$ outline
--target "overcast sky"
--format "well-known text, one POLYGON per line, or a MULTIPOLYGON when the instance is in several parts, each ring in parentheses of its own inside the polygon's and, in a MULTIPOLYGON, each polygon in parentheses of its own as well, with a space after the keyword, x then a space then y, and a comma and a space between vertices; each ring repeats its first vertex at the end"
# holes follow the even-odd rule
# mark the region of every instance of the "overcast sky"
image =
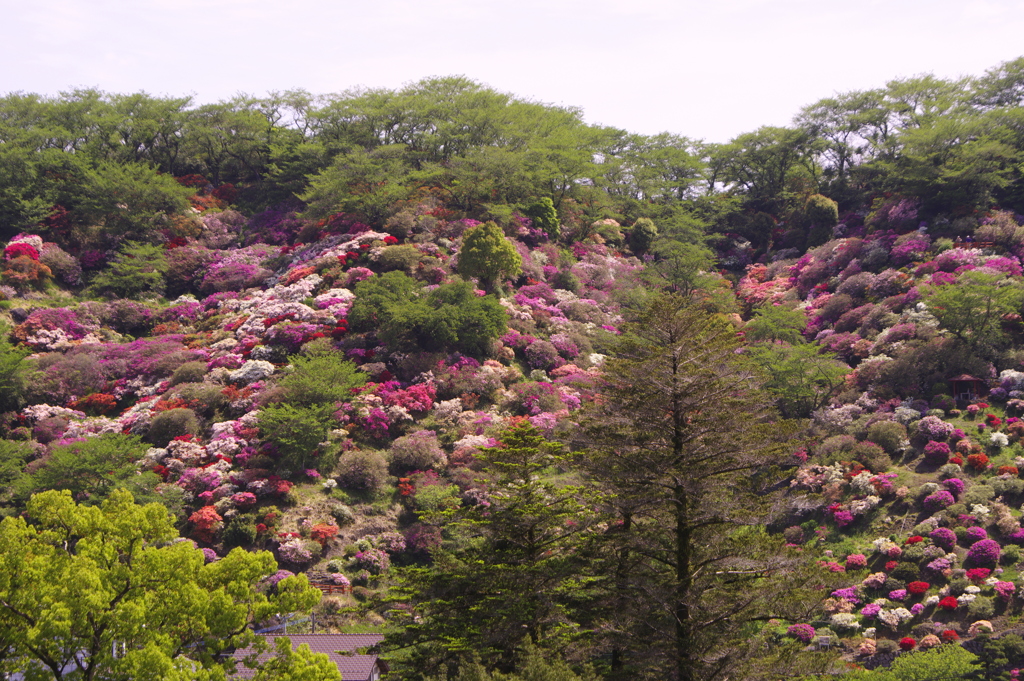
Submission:
POLYGON ((52 94, 77 87, 97 87, 108 92, 195 96, 198 102, 219 101, 241 92, 255 94, 301 88, 316 93, 338 92, 358 86, 395 88, 428 76, 464 75, 499 90, 536 101, 581 107, 588 122, 650 134, 667 131, 718 143, 765 125, 787 125, 801 107, 838 92, 879 87, 892 79, 927 73, 946 78, 979 74, 1000 63, 1024 55, 1024 0, 488 0, 0 0, 5 39, 0 42, 0 93, 19 91, 52 94))

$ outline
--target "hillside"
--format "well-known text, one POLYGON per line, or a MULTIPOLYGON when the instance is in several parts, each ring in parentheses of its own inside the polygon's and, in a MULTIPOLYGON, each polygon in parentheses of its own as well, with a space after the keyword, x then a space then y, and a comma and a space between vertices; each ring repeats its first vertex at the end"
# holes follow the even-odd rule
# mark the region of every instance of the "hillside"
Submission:
POLYGON ((189 100, 78 91, 51 98, 16 93, 0 100, 0 303, 6 326, 0 350, 0 513, 17 517, 33 492, 59 488, 89 506, 126 487, 140 503, 159 502, 212 563, 236 547, 272 550, 279 567, 262 589, 295 572, 340 589, 315 607, 320 623, 341 629, 383 628, 400 678, 423 678, 457 668, 473 650, 487 669, 512 672, 527 636, 548 659, 593 666, 602 678, 773 678, 890 664, 898 649, 952 649, 942 643, 970 641, 957 655, 1024 664, 1014 638, 1020 611, 1024 436, 1024 206, 1019 86, 1024 60, 954 84, 926 76, 821 101, 802 110, 791 128, 763 128, 722 145, 587 126, 577 111, 517 99, 460 78, 426 80, 403 89, 320 97, 302 93, 194 107, 189 100))

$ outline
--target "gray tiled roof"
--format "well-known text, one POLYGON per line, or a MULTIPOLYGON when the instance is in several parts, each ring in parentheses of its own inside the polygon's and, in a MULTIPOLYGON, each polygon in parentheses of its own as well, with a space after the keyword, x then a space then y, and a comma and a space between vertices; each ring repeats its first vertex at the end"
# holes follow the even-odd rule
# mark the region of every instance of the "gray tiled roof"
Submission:
MULTIPOLYGON (((375 665, 379 666, 381 671, 385 671, 383 664, 379 663, 376 654, 354 654, 356 650, 378 644, 384 637, 380 634, 294 634, 288 636, 294 649, 305 643, 313 652, 326 654, 337 666, 342 675, 343 681, 370 681, 375 665)), ((240 664, 234 678, 247 679, 254 677, 255 671, 240 664)), ((251 647, 235 651, 233 658, 240 660, 253 652, 251 647)), ((273 649, 275 636, 266 636, 273 649)), ((262 661, 270 657, 271 653, 267 653, 258 658, 262 661)))

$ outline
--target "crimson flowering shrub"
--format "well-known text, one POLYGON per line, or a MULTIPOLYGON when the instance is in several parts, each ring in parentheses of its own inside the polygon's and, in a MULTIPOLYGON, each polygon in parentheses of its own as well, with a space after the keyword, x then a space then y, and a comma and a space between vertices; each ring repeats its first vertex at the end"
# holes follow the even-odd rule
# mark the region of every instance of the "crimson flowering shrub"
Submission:
POLYGON ((321 544, 321 546, 326 547, 326 544, 337 535, 339 529, 336 525, 323 523, 313 525, 310 531, 310 537, 315 541, 321 544))
POLYGON ((979 584, 985 581, 991 573, 990 568, 971 568, 966 571, 965 576, 968 580, 976 584, 979 584))
POLYGON ((951 611, 955 610, 959 605, 957 598, 952 596, 948 596, 943 598, 939 601, 938 606, 941 609, 951 611))
POLYGON ((943 642, 950 643, 958 641, 960 638, 958 633, 954 630, 950 629, 947 629, 942 631, 941 635, 940 635, 943 642))
POLYGON ((908 651, 913 650, 917 644, 916 640, 911 637, 902 637, 899 642, 899 646, 901 650, 908 651))
POLYGON ((922 595, 929 590, 930 586, 929 582, 917 581, 913 581, 908 584, 907 589, 910 594, 917 596, 922 595))

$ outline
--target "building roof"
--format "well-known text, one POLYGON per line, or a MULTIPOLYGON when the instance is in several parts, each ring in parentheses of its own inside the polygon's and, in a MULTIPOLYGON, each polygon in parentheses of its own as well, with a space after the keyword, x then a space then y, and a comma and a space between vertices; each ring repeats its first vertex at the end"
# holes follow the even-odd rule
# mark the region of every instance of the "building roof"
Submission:
MULTIPOLYGON (((337 667, 341 673, 343 681, 369 681, 374 678, 373 673, 375 666, 381 671, 387 671, 386 665, 379 661, 376 654, 360 654, 355 651, 375 645, 383 640, 382 634, 292 634, 288 636, 294 649, 306 643, 312 652, 326 654, 337 667)), ((250 679, 255 675, 255 671, 240 664, 233 678, 250 679)), ((239 660, 253 653, 252 647, 236 650, 233 655, 234 659, 239 660)), ((259 656, 261 662, 271 657, 276 635, 266 635, 272 651, 259 656)))

